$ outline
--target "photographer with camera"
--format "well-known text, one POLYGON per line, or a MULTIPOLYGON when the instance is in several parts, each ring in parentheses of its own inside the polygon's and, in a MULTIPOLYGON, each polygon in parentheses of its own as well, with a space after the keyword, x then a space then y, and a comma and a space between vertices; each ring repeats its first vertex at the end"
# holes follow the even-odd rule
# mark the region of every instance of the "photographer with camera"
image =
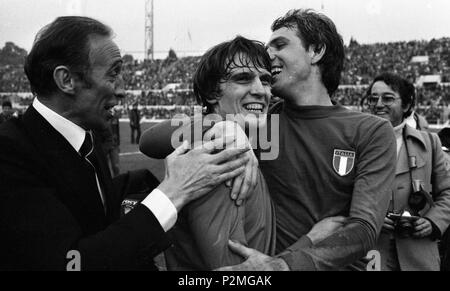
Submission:
POLYGON ((381 252, 381 270, 440 270, 440 263, 438 245, 438 241, 447 228, 450 222, 450 166, 441 148, 441 143, 437 135, 423 131, 417 130, 407 125, 405 118, 409 116, 414 108, 415 102, 415 87, 406 80, 396 75, 387 73, 376 77, 369 87, 367 94, 367 102, 373 114, 382 118, 390 120, 394 130, 397 142, 397 160, 396 175, 389 208, 376 248, 381 252))

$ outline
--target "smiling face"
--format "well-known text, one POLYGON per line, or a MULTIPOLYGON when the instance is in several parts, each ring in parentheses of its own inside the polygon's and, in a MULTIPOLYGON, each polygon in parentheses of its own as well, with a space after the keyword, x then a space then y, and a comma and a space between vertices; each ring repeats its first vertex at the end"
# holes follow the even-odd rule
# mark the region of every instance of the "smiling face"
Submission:
POLYGON ((403 108, 402 100, 400 97, 399 93, 395 91, 383 81, 378 81, 373 84, 368 100, 372 113, 373 114, 388 120, 390 121, 393 127, 400 125, 403 121, 403 117, 408 108, 403 108))
POLYGON ((261 122, 265 123, 271 92, 270 84, 271 82, 271 75, 269 71, 263 68, 252 65, 247 66, 242 64, 240 56, 235 56, 234 62, 229 69, 229 73, 226 79, 222 79, 219 85, 220 93, 215 107, 215 113, 225 117, 228 114, 238 114, 244 118, 250 114, 255 115, 259 120, 259 126, 261 126, 261 122))
POLYGON ((290 96, 294 95, 295 89, 309 79, 312 69, 311 62, 312 64, 312 55, 309 49, 305 49, 301 40, 298 36, 298 32, 296 28, 281 27, 281 28, 274 31, 268 43, 267 50, 270 56, 272 65, 272 88, 274 95, 284 98, 291 98, 290 96))
POLYGON ((75 104, 73 104, 72 119, 77 124, 86 129, 102 129, 108 126, 108 121, 112 116, 112 109, 117 103, 117 98, 124 98, 124 86, 121 74, 122 60, 119 49, 115 43, 108 37, 95 36, 90 38, 90 67, 89 72, 86 73, 85 80, 77 80, 75 104))

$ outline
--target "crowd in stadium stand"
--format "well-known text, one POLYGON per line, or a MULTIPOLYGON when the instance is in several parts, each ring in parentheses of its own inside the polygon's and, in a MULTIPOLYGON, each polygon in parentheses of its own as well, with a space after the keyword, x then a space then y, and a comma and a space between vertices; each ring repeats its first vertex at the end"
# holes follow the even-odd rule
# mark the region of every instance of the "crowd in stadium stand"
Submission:
MULTIPOLYGON (((366 92, 367 86, 372 78, 382 72, 391 72, 404 77, 415 83, 424 75, 439 75, 442 83, 450 83, 450 38, 442 38, 429 41, 417 41, 371 44, 359 44, 353 39, 346 48, 346 60, 340 88, 333 98, 339 104, 350 106, 359 106, 362 99, 366 92), (423 58, 412 61, 418 56, 423 58)), ((186 57, 178 59, 172 49, 165 60, 154 60, 138 61, 129 56, 124 58, 123 74, 126 90, 136 92, 131 98, 133 102, 138 101, 141 107, 163 106, 176 105, 189 107, 197 104, 192 92, 192 76, 201 57, 186 57)), ((432 86, 418 87, 417 96, 419 110, 425 113, 430 121, 435 121, 441 107, 447 107, 450 102, 450 86, 436 84, 432 86)), ((0 65, 0 92, 30 92, 29 85, 21 64, 13 64, 9 65, 0 65)), ((159 118, 170 116, 174 110, 150 109, 145 114, 159 118)), ((440 120, 444 122, 442 110, 440 120)), ((125 105, 132 102, 126 101, 125 105)))
POLYGON ((23 70, 23 65, 0 65, 0 92, 30 92, 29 82, 28 81, 23 70))
POLYGON ((154 90, 163 89, 168 84, 180 84, 179 89, 188 89, 192 88, 192 76, 199 61, 199 57, 186 57, 170 62, 166 60, 151 60, 126 62, 123 68, 123 74, 125 82, 125 90, 154 90))
POLYGON ((346 48, 346 58, 344 72, 341 84, 369 84, 372 77, 382 72, 391 72, 407 78, 414 83, 420 75, 442 75, 442 82, 450 82, 450 38, 442 38, 429 41, 417 41, 386 43, 382 43, 367 45, 360 45, 356 41, 352 40, 346 48), (428 61, 424 62, 410 62, 416 56, 428 56, 428 61))

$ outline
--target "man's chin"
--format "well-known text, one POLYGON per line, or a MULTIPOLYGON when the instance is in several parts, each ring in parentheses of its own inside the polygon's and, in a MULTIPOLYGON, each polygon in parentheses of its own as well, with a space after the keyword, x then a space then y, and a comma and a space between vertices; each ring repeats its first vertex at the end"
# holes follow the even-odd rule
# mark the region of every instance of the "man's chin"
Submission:
POLYGON ((390 115, 388 114, 374 114, 379 117, 390 121, 390 115))
POLYGON ((256 114, 254 113, 250 113, 246 115, 244 119, 247 126, 249 126, 253 128, 257 128, 265 126, 267 122, 267 113, 260 113, 256 114))
POLYGON ((105 118, 105 121, 108 122, 113 119, 113 115, 108 114, 105 118))

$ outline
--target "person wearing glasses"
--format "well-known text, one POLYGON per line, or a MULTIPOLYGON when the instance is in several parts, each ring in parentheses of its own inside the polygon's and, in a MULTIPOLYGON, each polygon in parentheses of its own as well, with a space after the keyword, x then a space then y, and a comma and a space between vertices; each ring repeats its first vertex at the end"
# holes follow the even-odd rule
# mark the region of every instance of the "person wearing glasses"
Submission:
POLYGON ((440 270, 440 262, 437 242, 450 224, 450 166, 443 153, 440 140, 436 134, 420 131, 408 125, 406 118, 411 115, 415 104, 415 89, 413 84, 394 74, 386 73, 377 76, 369 87, 367 93, 367 102, 373 115, 389 120, 394 128, 397 144, 397 160, 396 175, 392 190, 390 205, 376 247, 381 255, 381 270, 440 270))

